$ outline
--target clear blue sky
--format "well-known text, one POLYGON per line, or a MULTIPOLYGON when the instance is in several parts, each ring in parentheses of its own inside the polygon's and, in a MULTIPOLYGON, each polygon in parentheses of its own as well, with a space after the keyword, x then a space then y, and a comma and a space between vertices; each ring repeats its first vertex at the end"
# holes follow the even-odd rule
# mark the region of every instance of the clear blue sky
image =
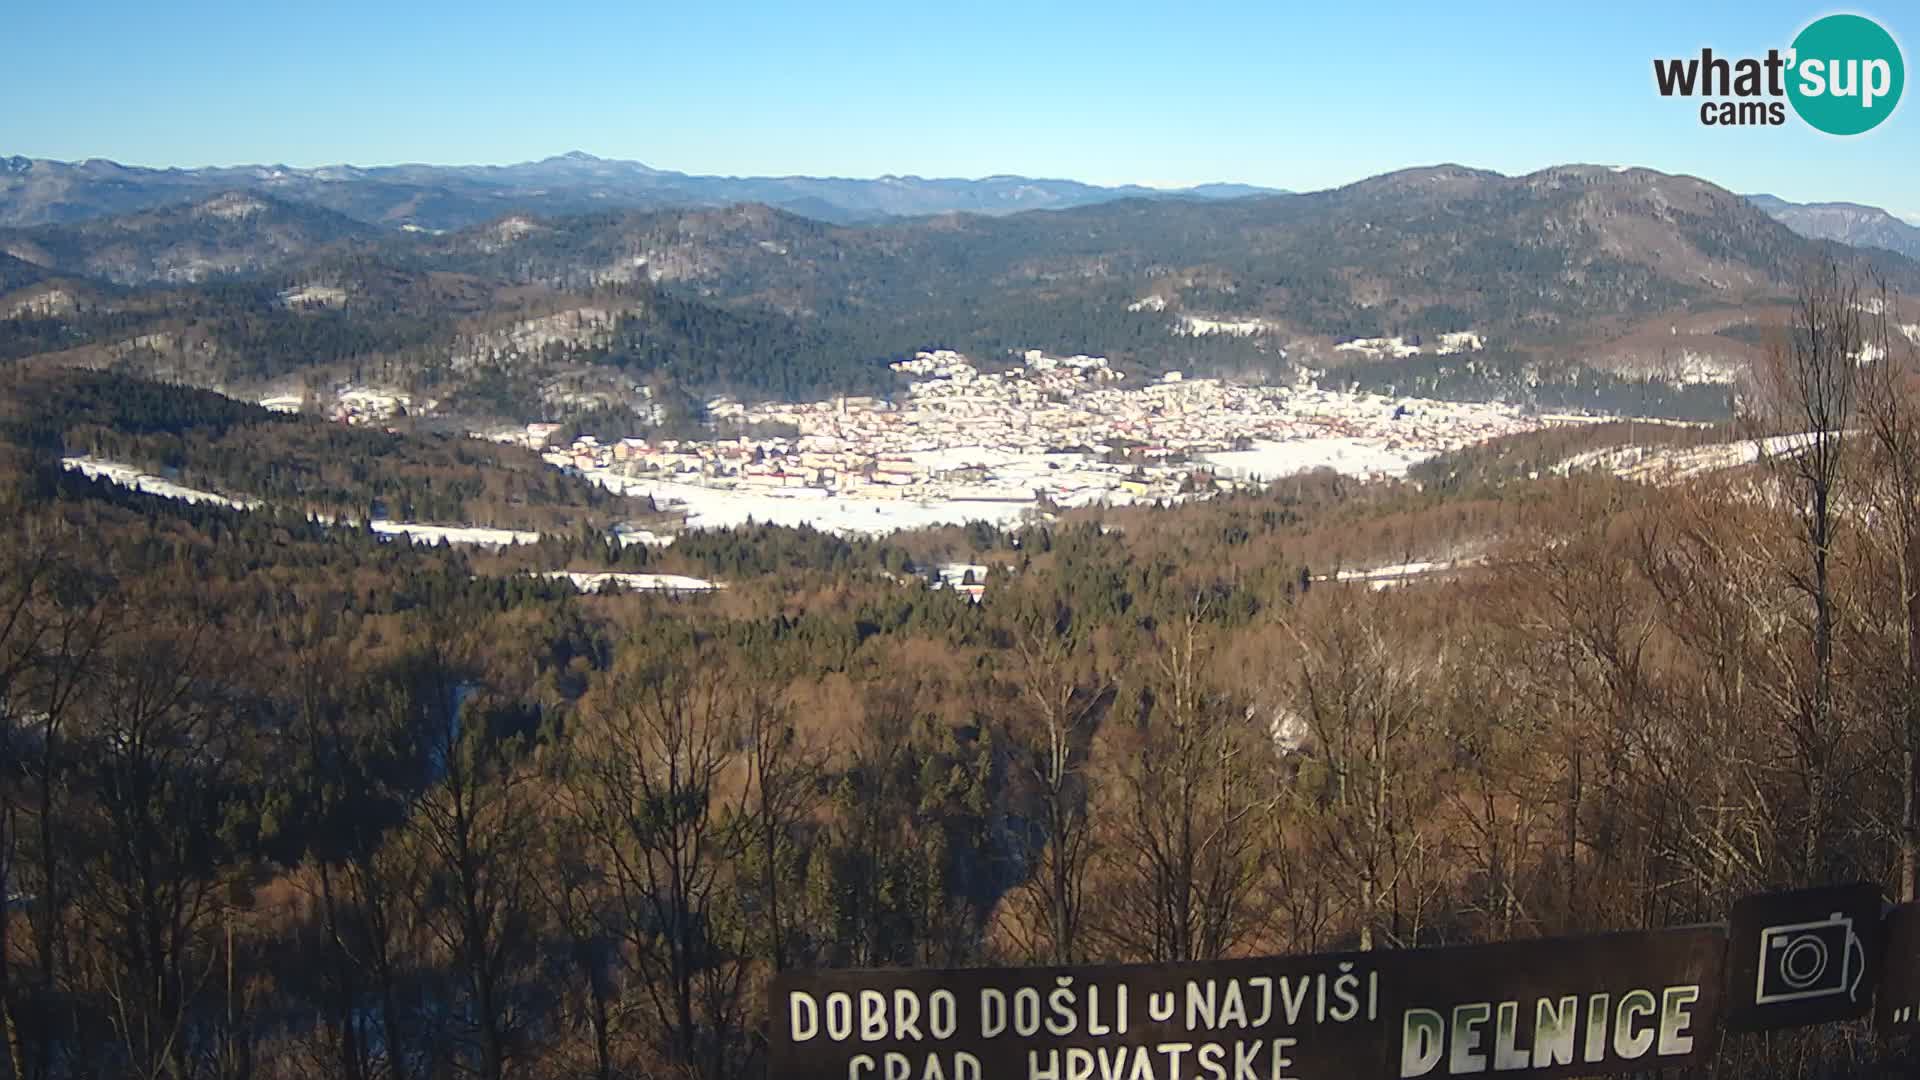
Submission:
POLYGON ((1650 60, 1714 49, 1735 57, 1786 46, 1801 25, 1834 9, 1877 17, 1919 61, 1920 7, 1906 0, 1840 8, 1774 0, 1489 4, 1320 2, 1159 3, 730 3, 621 0, 501 5, 412 0, 299 4, 70 0, 14 4, 2 23, 8 99, 0 103, 0 152, 66 159, 105 157, 136 164, 507 163, 578 149, 698 173, 969 176, 1003 173, 1168 185, 1228 179, 1308 191, 1400 167, 1450 161, 1512 173, 1565 162, 1644 165, 1798 200, 1853 199, 1920 216, 1920 107, 1909 101, 1874 133, 1851 141, 1826 138, 1792 119, 1785 128, 1704 129, 1693 105, 1654 93, 1650 60))

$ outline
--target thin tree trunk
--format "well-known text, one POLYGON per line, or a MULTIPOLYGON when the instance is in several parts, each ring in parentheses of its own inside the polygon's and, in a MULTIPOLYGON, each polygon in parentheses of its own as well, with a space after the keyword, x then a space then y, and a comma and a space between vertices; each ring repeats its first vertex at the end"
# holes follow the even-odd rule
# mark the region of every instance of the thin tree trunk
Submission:
POLYGON ((25 1080, 24 1057, 17 1025, 12 1007, 13 991, 11 976, 9 929, 11 917, 5 905, 8 901, 6 891, 13 865, 15 815, 12 806, 0 808, 0 1034, 4 1035, 11 1075, 16 1080, 25 1080))
POLYGON ((1903 786, 1900 849, 1901 864, 1899 895, 1903 903, 1916 900, 1917 878, 1920 873, 1920 583, 1915 580, 1920 568, 1920 537, 1910 537, 1904 547, 1901 562, 1901 583, 1904 621, 1903 680, 1903 786))
POLYGON ((612 996, 611 989, 608 985, 603 961, 596 942, 590 961, 592 965, 589 980, 592 997, 592 1023, 594 1030, 597 1080, 612 1080, 614 1074, 611 1049, 609 1000, 612 996))
POLYGON ((1564 843, 1564 856, 1566 879, 1566 916, 1569 930, 1579 929, 1581 925, 1578 902, 1579 892, 1578 854, 1579 818, 1583 793, 1582 754, 1576 746, 1570 755, 1564 843))
POLYGON ((333 872, 330 864, 322 859, 319 869, 321 885, 325 946, 332 964, 336 985, 335 1022, 340 1028, 340 1059, 341 1075, 348 1080, 365 1080, 365 1063, 361 1053, 358 1026, 355 1020, 356 987, 351 962, 342 943, 339 925, 338 903, 333 884, 333 872))

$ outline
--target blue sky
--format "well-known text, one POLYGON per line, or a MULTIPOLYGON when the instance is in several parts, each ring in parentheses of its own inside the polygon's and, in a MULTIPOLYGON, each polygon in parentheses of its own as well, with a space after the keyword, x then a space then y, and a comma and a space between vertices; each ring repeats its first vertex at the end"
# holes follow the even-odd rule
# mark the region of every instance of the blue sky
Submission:
POLYGON ((1158 3, 770 4, 606 2, 500 5, 413 0, 304 4, 94 1, 16 4, 3 23, 9 100, 0 103, 0 153, 69 159, 99 156, 144 165, 513 162, 577 149, 695 173, 970 176, 1004 173, 1169 185, 1227 179, 1309 191, 1400 167, 1450 161, 1512 173, 1570 161, 1644 165, 1798 200, 1850 199, 1920 216, 1920 108, 1910 102, 1872 134, 1848 141, 1822 136, 1791 118, 1786 128, 1703 128, 1695 104, 1657 97, 1650 72, 1654 56, 1763 54, 1819 15, 1846 9, 1878 18, 1916 60, 1920 7, 1886 2, 1841 8, 1783 2, 1546 4, 1158 3))

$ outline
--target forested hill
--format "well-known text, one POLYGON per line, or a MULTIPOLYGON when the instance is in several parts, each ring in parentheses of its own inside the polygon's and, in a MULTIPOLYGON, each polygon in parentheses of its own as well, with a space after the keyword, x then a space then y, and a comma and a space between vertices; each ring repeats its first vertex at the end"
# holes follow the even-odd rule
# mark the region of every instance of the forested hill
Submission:
POLYGON ((0 250, 55 272, 124 284, 199 280, 264 270, 306 257, 344 240, 370 241, 383 231, 316 206, 236 190, 187 204, 176 204, 128 215, 62 225, 0 231, 0 250))
POLYGON ((50 467, 68 455, 133 466, 190 488, 263 505, 274 511, 350 521, 382 519, 571 534, 584 527, 601 530, 650 510, 647 506, 551 468, 528 450, 456 436, 403 434, 327 422, 319 417, 278 413, 207 391, 108 373, 20 367, 0 374, 0 437, 41 465, 50 467))
POLYGON ((1389 174, 1329 192, 1212 201, 1136 200, 999 217, 952 214, 857 227, 828 224, 761 205, 538 217, 514 214, 451 234, 363 233, 329 214, 265 202, 195 232, 205 205, 16 233, 0 271, 0 356, 54 355, 63 362, 108 365, 250 393, 366 380, 434 399, 451 415, 565 418, 565 401, 633 402, 636 387, 654 383, 690 394, 795 397, 888 390, 887 361, 933 345, 959 348, 991 364, 1014 349, 1096 353, 1136 371, 1184 370, 1272 379, 1345 366, 1383 386, 1450 385, 1483 368, 1520 387, 1570 378, 1584 364, 1642 374, 1683 353, 1726 372, 1750 364, 1804 266, 1827 254, 1866 264, 1904 294, 1920 294, 1920 265, 1898 255, 1801 237, 1743 198, 1695 178, 1591 166, 1566 166, 1517 178, 1444 165, 1389 174), (1337 346, 1353 338, 1430 341, 1465 332, 1486 345, 1471 361, 1424 352, 1389 371, 1337 346), (33 280, 58 274, 124 280, 205 276, 200 283, 115 289, 33 280))
POLYGON ((46 268, 9 254, 0 252, 0 294, 23 288, 47 276, 46 268))
MULTIPOLYGON (((1798 236, 1740 198, 1697 178, 1572 166, 1517 178, 1446 166, 1390 174, 1333 191, 1200 204, 1124 201, 1066 211, 999 218, 954 215, 861 228, 831 227, 762 207, 605 215, 548 222, 514 219, 411 247, 434 266, 564 285, 641 275, 724 299, 825 316, 847 309, 906 315, 1022 300, 1042 304, 1069 298, 1096 306, 1154 296, 1177 312, 1269 320, 1280 334, 1328 336, 1438 332, 1470 326, 1529 337, 1592 330, 1601 320, 1737 303, 1787 294, 1808 260, 1834 247, 1798 236)), ((1884 254, 1867 256, 1898 286, 1920 284, 1920 264, 1884 254)))

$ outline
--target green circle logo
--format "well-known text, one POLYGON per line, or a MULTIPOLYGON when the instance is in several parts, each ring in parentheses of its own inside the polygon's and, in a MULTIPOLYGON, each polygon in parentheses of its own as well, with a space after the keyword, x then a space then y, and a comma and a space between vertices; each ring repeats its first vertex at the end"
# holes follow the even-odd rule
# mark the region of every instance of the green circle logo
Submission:
POLYGON ((1806 123, 1825 133, 1840 136, 1858 135, 1873 129, 1890 116, 1898 104, 1904 85, 1904 64, 1901 50, 1891 35, 1873 20, 1854 14, 1838 14, 1820 18, 1802 30, 1793 42, 1793 65, 1786 90, 1794 109, 1806 123))

